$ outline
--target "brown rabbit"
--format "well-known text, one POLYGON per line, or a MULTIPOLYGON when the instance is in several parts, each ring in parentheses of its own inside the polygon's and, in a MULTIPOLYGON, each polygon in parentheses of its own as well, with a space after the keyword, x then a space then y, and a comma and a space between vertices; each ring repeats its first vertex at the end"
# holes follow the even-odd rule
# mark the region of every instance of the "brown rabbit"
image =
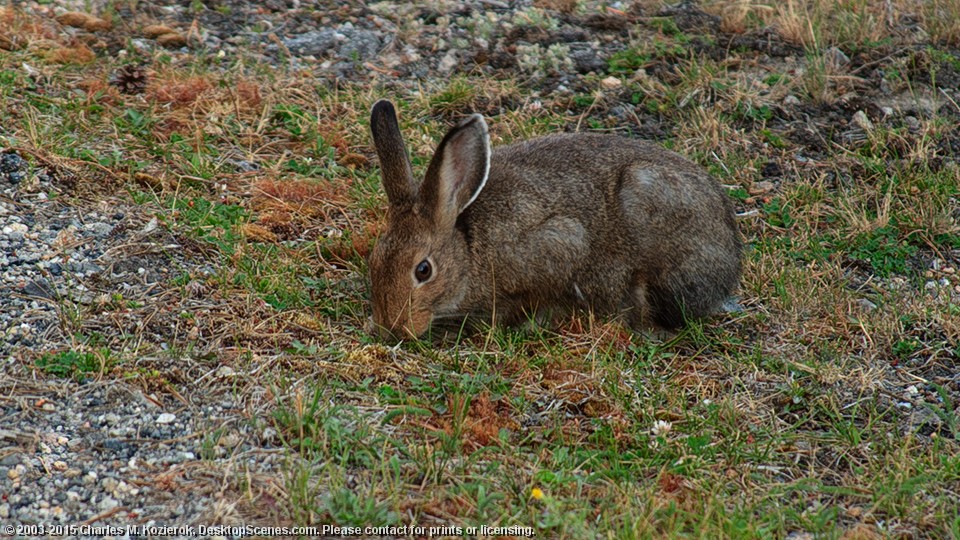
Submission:
POLYGON ((491 150, 485 121, 475 113, 448 132, 439 145, 421 183, 415 181, 392 103, 381 99, 372 108, 371 128, 389 204, 387 229, 379 239, 369 259, 372 288, 373 320, 382 336, 420 337, 435 320, 469 316, 492 317, 512 325, 530 314, 592 308, 598 314, 623 314, 633 328, 652 322, 669 329, 681 326, 686 318, 705 316, 716 310, 738 285, 742 248, 732 206, 722 187, 702 169, 675 153, 645 142, 610 135, 588 134, 552 135, 491 150))

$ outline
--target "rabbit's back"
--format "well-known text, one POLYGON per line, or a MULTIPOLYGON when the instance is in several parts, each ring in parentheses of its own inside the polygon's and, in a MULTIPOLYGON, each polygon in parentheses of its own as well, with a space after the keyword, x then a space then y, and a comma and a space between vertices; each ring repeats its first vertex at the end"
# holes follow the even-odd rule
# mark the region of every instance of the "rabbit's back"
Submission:
POLYGON ((478 266, 476 279, 497 282, 496 291, 482 291, 487 297, 494 292, 504 303, 515 297, 519 303, 589 307, 605 313, 633 307, 637 317, 648 315, 667 327, 682 324, 683 313, 697 317, 711 312, 733 291, 739 276, 741 247, 731 204, 722 187, 701 168, 677 154, 650 143, 606 135, 564 133, 493 149, 489 177, 481 195, 464 213, 463 225, 470 233, 475 255, 489 259, 489 264, 478 266), (498 272, 498 276, 485 275, 488 270, 498 272))

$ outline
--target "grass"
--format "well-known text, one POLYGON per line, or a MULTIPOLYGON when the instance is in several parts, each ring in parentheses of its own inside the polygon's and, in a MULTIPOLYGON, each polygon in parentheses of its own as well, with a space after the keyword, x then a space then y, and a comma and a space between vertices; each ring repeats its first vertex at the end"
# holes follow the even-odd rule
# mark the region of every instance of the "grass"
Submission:
POLYGON ((45 354, 37 360, 36 367, 47 374, 59 377, 70 377, 81 378, 92 375, 98 375, 109 369, 111 363, 109 350, 102 349, 96 352, 83 352, 75 350, 68 350, 50 354, 45 354))
MULTIPOLYGON (((143 94, 126 95, 109 82, 122 62, 71 44, 54 25, 8 7, 0 10, 0 45, 45 37, 47 49, 0 47, 0 145, 73 182, 58 197, 85 210, 106 199, 151 216, 192 255, 168 276, 163 310, 146 297, 118 295, 99 305, 61 305, 63 335, 75 336, 46 350, 18 352, 28 376, 118 378, 202 404, 177 366, 188 359, 247 372, 222 389, 244 397, 243 422, 268 428, 287 459, 276 505, 262 508, 250 489, 237 496, 256 521, 303 525, 460 527, 525 526, 548 538, 771 537, 960 537, 960 424, 956 368, 960 353, 957 201, 960 189, 955 150, 957 111, 931 84, 928 67, 954 75, 958 29, 951 2, 792 1, 785 6, 717 0, 705 4, 727 34, 702 36, 666 16, 637 16, 603 73, 576 78, 567 93, 541 93, 539 85, 567 68, 557 48, 525 45, 528 56, 516 71, 491 77, 476 69, 407 86, 362 79, 329 87, 290 64, 270 69, 242 57, 223 59, 201 52, 127 52, 151 67, 143 94), (369 313, 365 259, 385 222, 385 202, 367 127, 369 106, 383 95, 395 98, 416 171, 422 175, 433 147, 450 124, 473 110, 487 116, 494 145, 571 128, 646 135, 698 161, 731 189, 748 246, 740 298, 745 310, 693 323, 674 337, 659 339, 628 332, 616 323, 580 314, 553 328, 499 328, 388 347, 363 331, 369 313), (888 116, 869 107, 879 84, 854 68, 831 65, 828 47, 837 47, 861 64, 881 63, 897 98, 888 116), (796 53, 765 58, 722 40, 765 28, 796 53), (888 25, 908 14, 927 32, 921 48, 888 25), (118 319, 166 322, 124 333, 118 319), (139 365, 139 358, 162 351, 169 363, 139 365), (850 120, 856 110, 866 110, 873 127, 850 120), (616 115, 616 105, 629 105, 631 114, 616 115)), ((551 5, 571 16, 604 11, 593 2, 542 2, 518 15, 517 27, 555 30, 562 20, 551 5)), ((203 460, 216 460, 217 433, 204 440, 203 460)), ((491 40, 496 29, 475 16, 470 26, 491 40)), ((415 31, 397 20, 402 35, 415 31)))

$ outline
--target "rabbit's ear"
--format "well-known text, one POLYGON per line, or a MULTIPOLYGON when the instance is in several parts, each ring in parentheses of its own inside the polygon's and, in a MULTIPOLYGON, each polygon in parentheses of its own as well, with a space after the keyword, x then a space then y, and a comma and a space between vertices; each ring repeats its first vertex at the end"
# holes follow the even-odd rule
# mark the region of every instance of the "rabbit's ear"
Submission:
POLYGON ((371 112, 370 126, 377 154, 380 162, 383 185, 390 204, 394 206, 414 202, 416 192, 410 163, 398 124, 395 109, 392 103, 387 100, 379 100, 374 105, 371 112))
POLYGON ((475 113, 447 133, 438 148, 429 166, 420 190, 420 199, 425 208, 431 213, 435 224, 441 227, 452 227, 458 215, 476 199, 486 183, 490 166, 490 147, 487 126, 482 116, 475 113))

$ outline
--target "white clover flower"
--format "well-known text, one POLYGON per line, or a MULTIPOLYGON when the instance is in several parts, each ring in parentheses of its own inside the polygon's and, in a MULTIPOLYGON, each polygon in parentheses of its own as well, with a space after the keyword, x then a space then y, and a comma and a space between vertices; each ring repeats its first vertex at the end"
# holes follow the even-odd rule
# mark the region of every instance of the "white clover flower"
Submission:
POLYGON ((654 424, 651 430, 652 433, 655 437, 664 436, 669 433, 672 428, 672 423, 662 420, 657 420, 654 424))

